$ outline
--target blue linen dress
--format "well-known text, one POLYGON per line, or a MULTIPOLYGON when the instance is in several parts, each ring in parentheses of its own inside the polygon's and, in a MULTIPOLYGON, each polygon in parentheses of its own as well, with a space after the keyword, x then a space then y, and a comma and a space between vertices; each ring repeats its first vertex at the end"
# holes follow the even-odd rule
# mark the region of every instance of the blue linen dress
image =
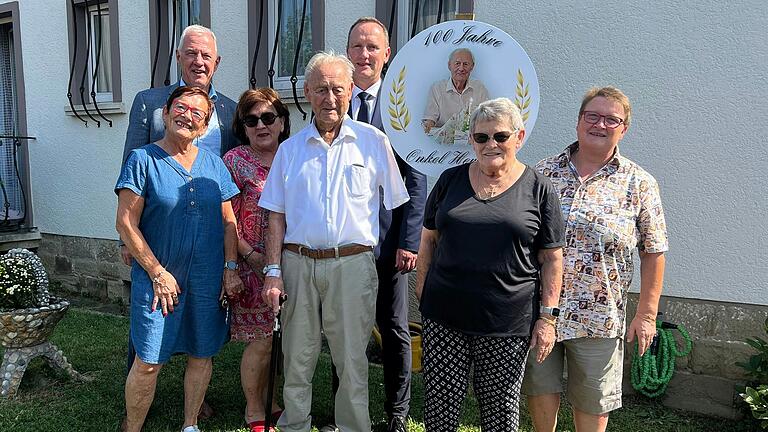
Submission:
POLYGON ((144 207, 139 224, 139 228, 150 248, 163 267, 175 277, 181 289, 179 302, 174 311, 163 318, 160 304, 153 313, 151 307, 154 295, 151 278, 134 259, 132 271, 130 334, 138 356, 143 361, 151 364, 166 363, 174 353, 185 353, 194 357, 207 358, 217 354, 229 337, 225 311, 219 305, 224 259, 224 233, 221 203, 240 193, 222 159, 201 148, 189 172, 155 143, 131 151, 123 167, 114 191, 127 188, 144 198, 144 207))

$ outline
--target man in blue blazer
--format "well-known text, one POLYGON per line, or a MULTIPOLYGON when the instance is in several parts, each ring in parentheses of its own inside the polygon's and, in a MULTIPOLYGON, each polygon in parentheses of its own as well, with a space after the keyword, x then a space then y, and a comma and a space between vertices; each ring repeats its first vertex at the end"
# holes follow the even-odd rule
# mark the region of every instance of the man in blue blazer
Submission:
POLYGON ((198 87, 208 92, 214 104, 214 113, 205 134, 198 139, 198 146, 223 156, 226 152, 239 144, 233 133, 232 124, 236 103, 226 96, 215 90, 211 82, 221 58, 218 56, 215 36, 211 30, 199 25, 191 25, 183 31, 179 47, 176 52, 177 63, 183 72, 181 81, 165 87, 147 89, 139 92, 135 97, 131 108, 123 155, 124 161, 131 150, 159 140, 164 136, 164 125, 162 119, 162 109, 170 93, 181 85, 198 87))
MULTIPOLYGON (((391 211, 380 206, 380 235, 376 251, 379 285, 376 310, 376 322, 382 337, 382 356, 384 372, 385 408, 388 418, 388 432, 406 432, 406 417, 409 412, 411 372, 411 341, 408 326, 409 298, 407 273, 415 269, 423 221, 423 216, 427 193, 427 177, 411 167, 396 154, 396 160, 410 197, 410 201, 391 211)), ((357 20, 349 30, 347 45, 347 55, 355 67, 353 75, 354 85, 349 115, 354 119, 365 122, 383 130, 380 107, 381 75, 384 64, 389 60, 390 52, 387 28, 378 20, 368 16, 357 20)))
MULTIPOLYGON (((207 91, 214 105, 214 110, 207 131, 195 142, 198 146, 221 156, 239 144, 233 133, 232 122, 236 106, 234 101, 215 90, 211 82, 221 59, 217 52, 216 37, 210 29, 199 25, 193 25, 186 28, 182 33, 179 47, 176 51, 177 65, 181 68, 182 80, 174 84, 159 88, 151 88, 139 92, 135 97, 131 108, 123 155, 123 162, 132 150, 157 141, 165 135, 165 129, 162 118, 162 109, 173 90, 182 85, 195 86, 207 91)), ((131 265, 132 258, 126 247, 121 242, 120 251, 125 265, 131 265)), ((127 363, 130 370, 135 356, 135 350, 129 336, 129 342, 127 363)), ((201 410, 200 418, 209 417, 213 412, 205 401, 201 410)))

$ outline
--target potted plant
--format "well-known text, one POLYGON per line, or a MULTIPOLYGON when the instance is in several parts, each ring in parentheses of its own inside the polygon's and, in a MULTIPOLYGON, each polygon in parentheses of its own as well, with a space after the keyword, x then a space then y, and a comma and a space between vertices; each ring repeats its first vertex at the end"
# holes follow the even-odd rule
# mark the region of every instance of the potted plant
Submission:
POLYGON ((78 380, 83 378, 74 371, 58 348, 47 341, 57 324, 65 314, 70 304, 65 300, 50 296, 48 289, 48 277, 39 257, 26 249, 13 249, 0 257, 0 346, 5 348, 0 373, 2 380, 0 387, 0 397, 8 398, 14 396, 26 368, 32 358, 43 355, 53 367, 61 368, 78 380))

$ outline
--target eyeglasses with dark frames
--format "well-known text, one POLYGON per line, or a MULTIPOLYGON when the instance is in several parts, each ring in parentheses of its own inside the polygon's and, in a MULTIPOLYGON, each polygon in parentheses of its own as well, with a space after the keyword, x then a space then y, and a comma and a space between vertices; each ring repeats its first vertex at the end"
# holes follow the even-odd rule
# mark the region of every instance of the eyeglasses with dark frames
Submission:
POLYGON ((195 121, 204 121, 208 115, 205 111, 192 107, 186 103, 179 101, 173 102, 172 108, 173 112, 178 115, 181 115, 189 111, 195 121))
POLYGON ((474 142, 481 144, 485 143, 492 138, 495 142, 499 143, 503 143, 509 140, 510 137, 519 130, 516 129, 511 132, 500 132, 494 133, 491 137, 487 134, 483 133, 473 133, 472 136, 474 142))
POLYGON ((618 127, 625 122, 625 120, 615 116, 609 115, 602 115, 596 112, 590 111, 585 111, 582 113, 582 117, 586 123, 591 124, 598 124, 603 118, 605 127, 609 129, 614 129, 618 127))
POLYGON ((261 116, 251 115, 245 116, 243 119, 243 124, 248 127, 256 127, 260 119, 265 126, 272 125, 276 120, 280 116, 276 114, 269 112, 264 112, 261 116))

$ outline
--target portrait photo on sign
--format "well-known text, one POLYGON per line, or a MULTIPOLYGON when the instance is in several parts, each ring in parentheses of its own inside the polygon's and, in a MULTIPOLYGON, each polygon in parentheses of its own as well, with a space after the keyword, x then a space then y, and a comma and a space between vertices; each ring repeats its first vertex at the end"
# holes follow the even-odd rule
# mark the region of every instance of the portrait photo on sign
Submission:
POLYGON ((476 21, 449 21, 427 28, 411 39, 397 54, 390 64, 382 85, 382 118, 385 129, 396 152, 413 167, 431 177, 438 177, 445 169, 475 160, 469 140, 470 116, 477 105, 487 100, 502 97, 510 98, 520 110, 526 127, 526 138, 530 136, 539 111, 539 84, 532 62, 522 47, 507 33, 491 25, 476 21))

